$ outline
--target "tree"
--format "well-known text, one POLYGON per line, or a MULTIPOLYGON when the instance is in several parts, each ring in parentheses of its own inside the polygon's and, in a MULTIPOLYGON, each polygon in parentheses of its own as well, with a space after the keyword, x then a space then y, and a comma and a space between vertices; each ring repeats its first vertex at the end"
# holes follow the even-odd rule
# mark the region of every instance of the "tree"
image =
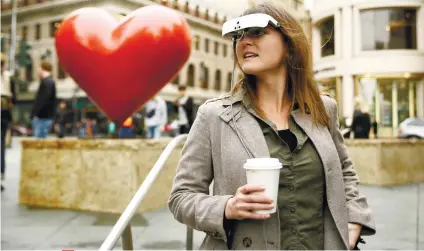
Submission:
POLYGON ((31 64, 32 64, 31 59, 29 52, 31 50, 32 46, 29 45, 25 40, 21 40, 19 46, 19 52, 17 56, 18 62, 21 67, 25 67, 31 64))

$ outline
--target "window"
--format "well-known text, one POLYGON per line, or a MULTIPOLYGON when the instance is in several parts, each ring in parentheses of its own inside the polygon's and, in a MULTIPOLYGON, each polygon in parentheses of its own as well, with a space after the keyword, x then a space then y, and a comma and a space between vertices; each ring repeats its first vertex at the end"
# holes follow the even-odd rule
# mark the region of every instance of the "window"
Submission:
POLYGON ((396 81, 395 80, 395 84, 397 84, 397 102, 398 124, 408 118, 410 114, 410 110, 409 101, 411 97, 409 97, 409 86, 408 82, 404 79, 396 81))
POLYGON ((381 9, 363 10, 360 15, 361 21, 362 50, 377 50, 400 49, 417 49, 416 9, 406 8, 385 8, 381 9))
POLYGON ((424 120, 422 119, 416 119, 412 120, 412 121, 408 123, 408 125, 413 126, 417 126, 424 127, 424 120))
POLYGON ((296 10, 298 10, 299 5, 298 0, 293 0, 293 8, 296 10))
POLYGON ((193 40, 194 44, 194 46, 195 50, 199 50, 200 46, 200 37, 197 35, 195 35, 193 40))
POLYGON ((380 114, 381 122, 382 126, 391 127, 393 124, 393 115, 392 108, 393 80, 390 80, 382 79, 380 80, 379 81, 379 94, 380 110, 380 114))
POLYGON ((320 35, 321 41, 321 57, 329 56, 335 54, 335 43, 334 36, 335 38, 334 31, 334 17, 330 17, 322 22, 319 26, 320 35))
POLYGON ((230 91, 231 89, 231 84, 232 74, 230 71, 227 75, 227 86, 226 91, 230 91))
POLYGON ((216 40, 214 43, 214 54, 217 55, 218 55, 218 50, 219 44, 216 40))
POLYGON ((40 40, 41 36, 41 26, 40 24, 36 24, 35 29, 35 40, 40 40))
POLYGON ((221 85, 221 72, 220 70, 216 70, 215 77, 215 83, 214 88, 216 91, 220 91, 221 85))
POLYGON ((28 32, 28 28, 27 26, 23 26, 22 29, 22 33, 21 37, 22 35, 22 40, 28 41, 27 40, 28 36, 27 38, 28 32))
POLYGON ((205 52, 208 53, 209 51, 209 40, 207 37, 205 40, 205 52))
POLYGON ((223 44, 223 56, 226 57, 227 57, 227 45, 225 44, 223 44))
POLYGON ((50 23, 50 37, 54 37, 55 35, 56 30, 59 28, 61 21, 54 21, 50 23))
POLYGON ((203 62, 200 64, 201 74, 201 78, 200 76, 201 82, 201 88, 206 89, 208 89, 209 83, 209 70, 203 62))
POLYGON ((194 87, 194 78, 195 72, 194 65, 192 64, 190 64, 188 68, 187 77, 187 82, 186 86, 190 87, 194 87))

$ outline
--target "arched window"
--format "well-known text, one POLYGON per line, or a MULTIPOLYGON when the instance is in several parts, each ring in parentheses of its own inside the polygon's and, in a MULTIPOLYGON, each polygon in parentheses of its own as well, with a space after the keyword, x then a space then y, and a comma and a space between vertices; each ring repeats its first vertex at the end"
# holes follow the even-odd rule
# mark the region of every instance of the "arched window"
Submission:
POLYGON ((215 75, 215 80, 214 89, 218 91, 222 90, 221 89, 221 72, 220 70, 216 70, 215 75))
POLYGON ((205 38, 205 52, 208 53, 209 53, 209 39, 207 38, 205 38))
POLYGON ((172 84, 175 85, 179 85, 179 81, 180 83, 179 78, 179 74, 172 80, 172 84))
POLYGON ((208 89, 209 84, 208 80, 209 82, 209 70, 202 62, 201 67, 202 72, 201 77, 201 88, 206 89, 208 89))
POLYGON ((227 75, 227 82, 226 91, 230 91, 231 89, 231 82, 232 74, 230 71, 227 75))
POLYGON ((190 87, 194 87, 195 85, 195 79, 194 77, 195 73, 195 69, 193 64, 190 64, 187 71, 187 82, 186 86, 190 87))

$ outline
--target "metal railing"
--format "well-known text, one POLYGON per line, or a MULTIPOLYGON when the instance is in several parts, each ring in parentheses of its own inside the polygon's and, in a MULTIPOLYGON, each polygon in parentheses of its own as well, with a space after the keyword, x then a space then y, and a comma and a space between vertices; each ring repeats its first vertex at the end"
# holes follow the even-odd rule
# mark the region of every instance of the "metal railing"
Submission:
MULTIPOLYGON (((153 167, 129 204, 101 246, 99 250, 104 251, 113 249, 119 238, 122 236, 122 244, 123 250, 133 250, 133 243, 130 222, 147 193, 155 181, 166 162, 173 151, 179 144, 179 143, 187 138, 187 133, 176 137, 168 144, 153 167)), ((192 250, 193 242, 193 229, 187 227, 187 250, 192 250)))

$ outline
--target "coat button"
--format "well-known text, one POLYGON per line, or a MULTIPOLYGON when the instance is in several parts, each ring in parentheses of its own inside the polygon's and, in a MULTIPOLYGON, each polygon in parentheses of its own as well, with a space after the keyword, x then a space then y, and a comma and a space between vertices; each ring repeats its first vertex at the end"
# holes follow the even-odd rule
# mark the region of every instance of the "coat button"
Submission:
POLYGON ((290 206, 290 212, 294 213, 296 210, 293 206, 290 206))
POLYGON ((247 237, 246 236, 243 240, 243 245, 247 248, 251 246, 252 242, 251 238, 247 237))
POLYGON ((298 231, 294 228, 291 229, 292 234, 296 234, 297 232, 298 231))
POLYGON ((292 184, 291 183, 288 187, 289 190, 292 191, 294 190, 294 185, 292 184))

